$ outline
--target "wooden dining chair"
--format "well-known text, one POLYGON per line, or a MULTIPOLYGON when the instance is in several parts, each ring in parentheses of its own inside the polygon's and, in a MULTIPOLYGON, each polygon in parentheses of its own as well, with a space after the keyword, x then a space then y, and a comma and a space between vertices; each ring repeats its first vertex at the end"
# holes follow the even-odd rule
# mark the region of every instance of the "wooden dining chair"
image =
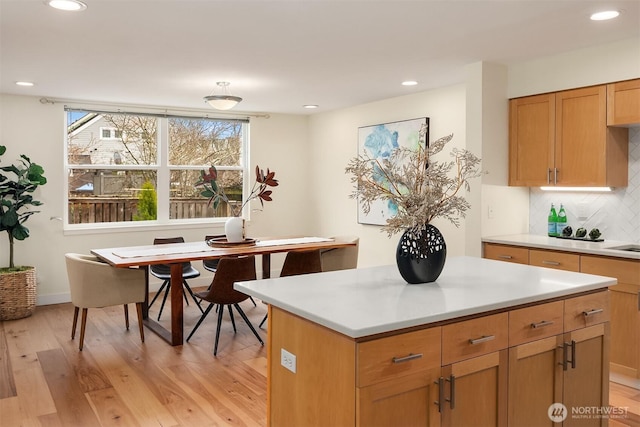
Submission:
POLYGON ((234 289, 233 286, 234 282, 239 281, 256 280, 255 256, 251 256, 231 257, 221 258, 209 289, 203 292, 195 293, 195 296, 199 298, 203 301, 209 302, 209 306, 205 310, 186 340, 188 342, 212 309, 214 305, 218 305, 218 315, 216 333, 213 353, 216 357, 223 314, 226 306, 229 313, 235 334, 236 330, 235 321, 233 315, 233 308, 237 311, 261 344, 265 344, 253 326, 240 306, 239 303, 249 298, 249 296, 234 289))
MULTIPOLYGON (((171 281, 171 269, 170 265, 164 264, 155 264, 150 266, 150 274, 164 281, 149 305, 150 308, 164 289, 164 294, 158 316, 159 321, 168 296, 170 291, 171 281)), ((185 290, 187 291, 202 313, 203 311, 198 300, 194 297, 194 293, 188 284, 187 279, 195 278, 200 276, 200 272, 192 266, 190 262, 184 262, 182 265, 182 275, 183 293, 186 304, 189 304, 185 290)), ((170 238, 155 238, 153 244, 155 245, 175 243, 184 243, 184 237, 172 237, 170 238)))
MULTIPOLYGON (((291 251, 287 253, 281 270, 280 277, 308 274, 322 272, 322 266, 320 250, 308 250, 306 251, 291 251)), ((268 318, 268 314, 266 314, 259 325, 260 329, 268 318)))

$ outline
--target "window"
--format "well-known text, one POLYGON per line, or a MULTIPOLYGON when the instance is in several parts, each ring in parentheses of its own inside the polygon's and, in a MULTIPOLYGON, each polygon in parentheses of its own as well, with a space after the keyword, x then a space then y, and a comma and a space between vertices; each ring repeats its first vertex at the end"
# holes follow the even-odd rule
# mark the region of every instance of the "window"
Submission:
POLYGON ((65 223, 72 228, 87 228, 83 224, 110 226, 135 221, 157 224, 165 224, 175 221, 196 221, 203 218, 230 217, 230 206, 220 203, 215 211, 194 185, 200 178, 201 171, 214 164, 219 171, 218 182, 222 184, 232 203, 242 203, 245 178, 248 174, 246 162, 248 121, 176 116, 161 116, 138 113, 120 113, 67 109, 67 139, 66 143, 67 197, 68 210, 65 223))

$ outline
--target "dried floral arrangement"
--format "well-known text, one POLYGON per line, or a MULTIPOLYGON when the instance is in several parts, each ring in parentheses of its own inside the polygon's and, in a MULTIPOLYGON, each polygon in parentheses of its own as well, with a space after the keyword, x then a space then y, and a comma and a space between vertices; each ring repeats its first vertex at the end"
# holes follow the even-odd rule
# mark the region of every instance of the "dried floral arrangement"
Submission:
POLYGON ((266 173, 257 166, 255 170, 256 178, 251 191, 247 198, 239 207, 231 203, 222 186, 217 183, 218 173, 216 167, 212 165, 207 171, 201 171, 201 179, 195 183, 195 187, 202 187, 201 196, 209 198, 209 205, 212 205, 215 210, 221 201, 228 203, 232 210, 233 216, 239 216, 242 212, 244 206, 254 199, 258 199, 263 207, 265 201, 272 201, 272 191, 268 187, 275 187, 279 185, 278 180, 275 179, 275 172, 267 169, 266 173))
POLYGON ((425 138, 427 124, 421 128, 418 148, 397 147, 393 150, 389 157, 380 159, 361 155, 351 159, 344 171, 352 175, 351 180, 355 188, 349 197, 360 199, 364 213, 369 213, 372 201, 379 200, 391 202, 397 206, 397 215, 388 219, 382 230, 387 232, 389 237, 395 233, 409 229, 417 230, 437 217, 446 218, 458 228, 460 217, 464 217, 467 210, 470 206, 461 190, 470 191, 469 180, 481 175, 479 158, 466 149, 452 149, 450 154, 453 160, 446 162, 432 161, 432 157, 442 151, 448 142, 452 140, 453 134, 441 138, 427 145, 425 138), (449 173, 455 168, 454 174, 449 173))

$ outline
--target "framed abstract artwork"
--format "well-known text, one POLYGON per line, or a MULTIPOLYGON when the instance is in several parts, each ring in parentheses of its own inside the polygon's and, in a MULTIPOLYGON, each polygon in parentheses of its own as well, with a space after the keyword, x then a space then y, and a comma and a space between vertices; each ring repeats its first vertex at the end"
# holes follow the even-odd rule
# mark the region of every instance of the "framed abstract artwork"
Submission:
MULTIPOLYGON (((419 136, 421 128, 426 125, 425 141, 429 142, 429 117, 414 119, 367 126, 358 128, 358 155, 375 160, 381 160, 388 159, 394 149, 400 147, 412 148, 416 146, 420 140, 419 136)), ((359 200, 358 203, 358 224, 385 225, 388 218, 392 218, 397 212, 397 206, 392 202, 376 200, 372 204, 369 212, 365 213, 359 200)), ((380 185, 386 185, 382 176, 373 178, 380 180, 380 185)))

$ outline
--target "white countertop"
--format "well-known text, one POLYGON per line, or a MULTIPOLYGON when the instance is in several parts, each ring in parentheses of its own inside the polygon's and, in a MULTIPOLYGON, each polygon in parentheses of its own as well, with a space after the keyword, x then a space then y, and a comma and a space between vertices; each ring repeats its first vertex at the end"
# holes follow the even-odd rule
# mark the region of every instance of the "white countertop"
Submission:
POLYGON ((235 283, 234 288, 273 305, 353 338, 357 338, 504 308, 602 288, 615 284, 616 280, 612 278, 523 265, 472 257, 448 257, 442 274, 436 282, 410 285, 402 279, 395 265, 347 270, 235 283))
POLYGON ((482 242, 512 245, 517 246, 524 246, 544 249, 565 251, 588 254, 640 260, 640 253, 616 250, 611 248, 631 245, 638 246, 638 243, 620 241, 606 240, 602 242, 578 241, 579 240, 562 239, 546 236, 527 234, 517 234, 511 235, 483 237, 482 242))

